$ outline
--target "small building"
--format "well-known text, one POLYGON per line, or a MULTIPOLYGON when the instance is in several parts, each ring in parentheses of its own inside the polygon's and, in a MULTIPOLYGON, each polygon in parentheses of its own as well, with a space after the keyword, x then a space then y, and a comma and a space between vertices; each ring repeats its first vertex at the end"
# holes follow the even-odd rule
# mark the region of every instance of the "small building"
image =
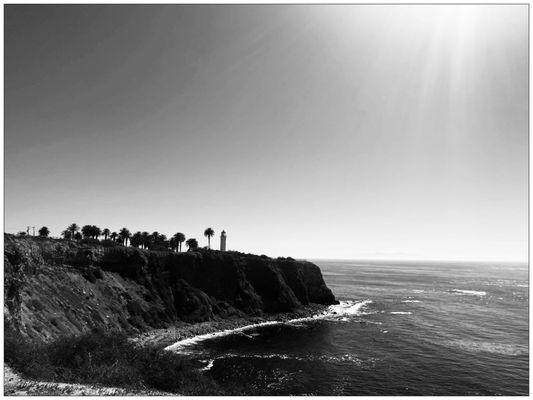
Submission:
POLYGON ((220 241, 220 251, 226 251, 226 232, 224 230, 221 232, 220 241))

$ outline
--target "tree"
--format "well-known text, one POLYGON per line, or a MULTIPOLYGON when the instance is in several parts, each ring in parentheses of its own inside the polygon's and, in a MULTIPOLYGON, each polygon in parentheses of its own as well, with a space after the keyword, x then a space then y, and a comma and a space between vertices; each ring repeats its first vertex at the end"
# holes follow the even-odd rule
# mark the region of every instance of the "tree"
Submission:
POLYGON ((137 248, 141 245, 142 245, 142 236, 141 232, 138 231, 133 234, 130 240, 130 245, 137 248))
POLYGON ((142 240, 142 244, 144 249, 148 249, 150 244, 150 235, 148 232, 144 231, 141 234, 142 240))
POLYGON ((102 231, 102 235, 103 235, 105 240, 107 240, 110 235, 111 232, 110 231, 108 228, 106 228, 102 231))
POLYGON ((123 244, 123 245, 127 246, 128 239, 132 236, 131 235, 130 231, 126 228, 125 227, 121 229, 119 233, 119 236, 123 244))
POLYGON ((176 240, 174 236, 170 238, 169 242, 169 246, 171 250, 176 251, 177 251, 177 247, 178 245, 176 240))
POLYGON ((213 235, 214 237, 214 230, 211 228, 207 228, 204 232, 204 237, 205 235, 208 239, 208 247, 210 250, 210 239, 213 235))
POLYGON ((62 231, 61 235, 65 238, 64 239, 70 240, 72 238, 72 234, 70 230, 66 229, 67 230, 62 231))
POLYGON ((192 238, 191 238, 186 241, 186 245, 188 246, 189 250, 193 250, 198 248, 198 243, 196 239, 192 238))
POLYGON ((45 226, 43 226, 38 232, 40 237, 48 237, 50 233, 49 229, 45 226))
POLYGON ((25 231, 21 231, 16 234, 19 236, 27 236, 27 233, 25 231))
POLYGON ((78 225, 76 223, 72 223, 72 224, 68 226, 67 231, 68 229, 71 233, 71 238, 74 238, 75 240, 75 235, 79 230, 80 229, 78 225))
POLYGON ((83 238, 81 233, 80 232, 76 232, 74 235, 74 239, 78 241, 79 241, 83 238))
POLYGON ((111 241, 112 239, 115 243, 117 241, 118 235, 116 232, 112 232, 110 235, 111 241))
POLYGON ((91 226, 92 230, 92 236, 94 239, 98 239, 99 236, 101 236, 102 232, 100 228, 94 225, 91 226))
POLYGON ((175 234, 174 237, 177 243, 178 247, 178 251, 181 251, 182 245, 186 238, 184 234, 180 232, 179 232, 175 234))
POLYGON ((93 227, 90 225, 86 225, 81 228, 81 232, 84 238, 91 238, 93 235, 93 227))

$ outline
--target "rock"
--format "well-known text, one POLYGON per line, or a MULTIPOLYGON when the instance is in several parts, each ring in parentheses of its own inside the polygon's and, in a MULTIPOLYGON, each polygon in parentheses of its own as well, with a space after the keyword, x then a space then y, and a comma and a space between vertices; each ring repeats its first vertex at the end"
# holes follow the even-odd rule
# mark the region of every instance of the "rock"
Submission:
POLYGON ((222 318, 260 316, 265 313, 292 311, 310 303, 333 304, 337 301, 324 282, 319 268, 312 263, 296 261, 290 258, 276 259, 248 254, 202 250, 184 253, 176 253, 169 251, 151 251, 128 247, 84 244, 66 240, 34 238, 20 238, 5 234, 4 256, 4 312, 6 325, 27 337, 47 341, 66 335, 76 335, 96 329, 109 330, 144 331, 155 328, 164 328, 177 321, 196 322, 222 318))

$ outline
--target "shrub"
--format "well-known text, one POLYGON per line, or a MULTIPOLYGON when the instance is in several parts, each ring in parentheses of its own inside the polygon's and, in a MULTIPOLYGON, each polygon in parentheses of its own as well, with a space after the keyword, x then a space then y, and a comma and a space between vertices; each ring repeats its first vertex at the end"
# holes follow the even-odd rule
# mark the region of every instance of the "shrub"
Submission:
POLYGON ((84 384, 99 384, 130 389, 152 389, 189 395, 205 395, 236 394, 235 389, 228 390, 220 386, 210 377, 204 375, 198 370, 199 366, 177 354, 153 347, 140 347, 128 340, 126 336, 120 333, 93 332, 79 337, 63 338, 52 343, 46 344, 26 341, 16 332, 6 328, 4 343, 5 361, 18 372, 31 379, 84 384))
POLYGON ((123 245, 110 239, 106 239, 101 241, 100 240, 100 244, 104 247, 123 247, 123 245))

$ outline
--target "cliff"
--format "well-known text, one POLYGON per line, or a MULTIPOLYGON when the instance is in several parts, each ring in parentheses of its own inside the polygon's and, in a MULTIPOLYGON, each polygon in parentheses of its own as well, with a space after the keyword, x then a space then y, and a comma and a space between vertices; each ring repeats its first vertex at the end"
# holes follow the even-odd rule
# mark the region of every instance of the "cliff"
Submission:
POLYGON ((6 234, 4 249, 4 317, 7 329, 14 329, 29 339, 49 341, 64 335, 76 335, 96 329, 107 331, 119 330, 131 333, 166 327, 177 321, 196 322, 239 316, 258 316, 268 313, 291 311, 311 303, 324 304, 336 303, 334 296, 324 283, 320 269, 313 263, 288 259, 277 259, 234 252, 200 251, 184 253, 158 252, 120 246, 112 247, 82 244, 71 241, 35 238, 21 238, 6 234))

